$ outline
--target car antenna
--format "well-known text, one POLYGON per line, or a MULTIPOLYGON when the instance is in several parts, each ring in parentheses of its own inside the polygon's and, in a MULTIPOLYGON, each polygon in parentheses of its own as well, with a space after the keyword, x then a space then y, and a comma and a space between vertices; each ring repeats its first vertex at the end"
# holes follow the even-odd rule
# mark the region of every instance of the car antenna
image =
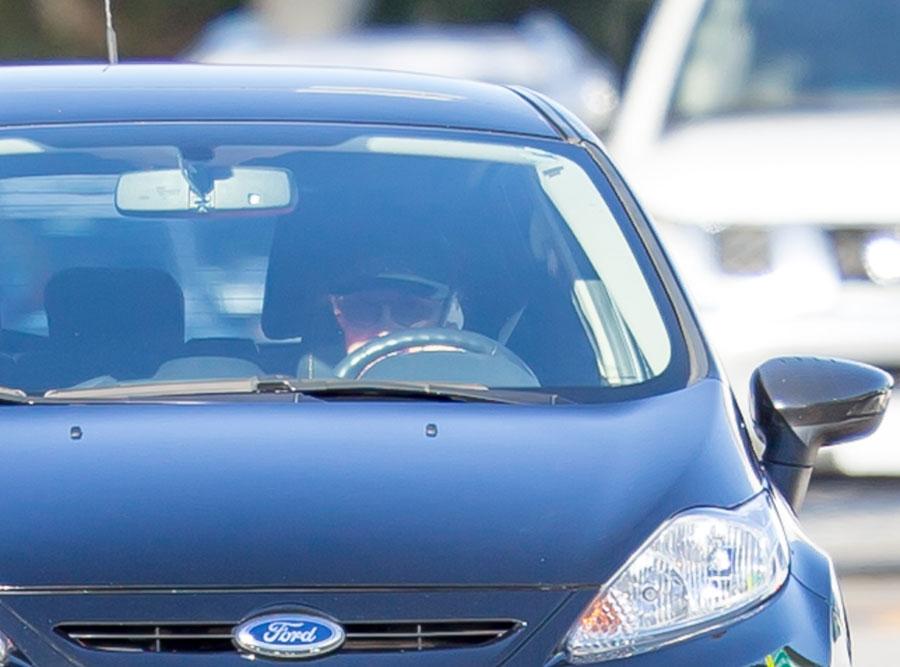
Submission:
POLYGON ((106 37, 109 65, 117 64, 118 60, 117 40, 115 31, 113 27, 112 18, 111 0, 105 0, 106 28, 106 37))

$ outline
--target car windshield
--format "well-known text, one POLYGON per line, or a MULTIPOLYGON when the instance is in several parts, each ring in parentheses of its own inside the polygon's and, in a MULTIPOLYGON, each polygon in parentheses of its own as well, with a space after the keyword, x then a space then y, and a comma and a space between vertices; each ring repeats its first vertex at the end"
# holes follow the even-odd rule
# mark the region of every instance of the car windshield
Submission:
POLYGON ((685 367, 673 313, 623 209, 586 149, 559 142, 468 133, 295 124, 148 124, 14 128, 0 134, 0 384, 38 394, 53 389, 280 375, 302 381, 339 380, 425 382, 526 390, 571 389, 586 396, 630 386, 655 387, 685 367))
POLYGON ((900 2, 889 0, 709 0, 694 30, 673 100, 671 116, 675 122, 725 114, 761 112, 798 108, 854 107, 882 104, 896 105, 900 99, 900 44, 895 29, 900 22, 900 2))

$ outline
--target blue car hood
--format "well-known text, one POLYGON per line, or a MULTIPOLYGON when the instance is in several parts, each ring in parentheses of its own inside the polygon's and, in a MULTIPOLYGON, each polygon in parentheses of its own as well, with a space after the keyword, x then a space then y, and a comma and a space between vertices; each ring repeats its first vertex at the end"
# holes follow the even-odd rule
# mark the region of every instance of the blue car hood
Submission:
POLYGON ((727 506, 741 502, 760 488, 760 479, 737 432, 726 388, 717 380, 704 380, 686 389, 652 398, 600 405, 524 406, 422 402, 345 402, 75 405, 8 406, 0 410, 3 471, 0 499, 0 583, 9 587, 235 587, 479 585, 552 586, 603 582, 664 519, 687 507, 708 504, 727 506), (426 424, 437 424, 437 437, 425 437, 426 424), (83 430, 80 440, 69 437, 73 425, 83 430))

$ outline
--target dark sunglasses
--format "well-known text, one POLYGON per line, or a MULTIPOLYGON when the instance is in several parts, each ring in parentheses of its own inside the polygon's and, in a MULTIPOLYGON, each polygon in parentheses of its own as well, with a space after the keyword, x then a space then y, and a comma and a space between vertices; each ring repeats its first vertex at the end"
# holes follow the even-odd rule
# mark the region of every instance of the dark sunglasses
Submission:
POLYGON ((398 325, 409 327, 417 323, 439 318, 444 304, 444 300, 401 294, 388 294, 378 291, 369 291, 335 296, 333 298, 335 306, 344 320, 357 326, 373 326, 381 321, 384 310, 388 310, 390 320, 398 325))

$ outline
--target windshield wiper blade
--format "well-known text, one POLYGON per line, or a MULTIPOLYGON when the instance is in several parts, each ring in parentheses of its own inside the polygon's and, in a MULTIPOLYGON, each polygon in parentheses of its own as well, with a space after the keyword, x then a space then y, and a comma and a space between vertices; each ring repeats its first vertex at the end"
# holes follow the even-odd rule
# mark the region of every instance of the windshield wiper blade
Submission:
POLYGON ((284 376, 178 381, 162 381, 119 383, 105 386, 55 389, 45 392, 44 401, 146 399, 189 397, 235 394, 264 394, 287 393, 314 399, 335 398, 378 398, 518 404, 554 404, 566 401, 556 394, 527 390, 491 389, 483 385, 450 384, 404 381, 370 381, 335 379, 300 381, 284 376))
POLYGON ((0 404, 29 404, 35 402, 34 397, 29 397, 23 390, 15 388, 3 386, 0 386, 0 404))
POLYGON ((430 383, 426 382, 400 381, 327 380, 304 381, 294 384, 296 391, 303 395, 318 398, 382 398, 514 404, 552 404, 567 402, 556 394, 529 390, 501 389, 491 389, 483 385, 430 383))
POLYGON ((165 397, 183 397, 224 394, 292 393, 296 391, 290 378, 279 376, 261 377, 255 376, 243 378, 119 383, 105 386, 53 389, 44 393, 44 398, 54 400, 80 400, 133 399, 165 397))

